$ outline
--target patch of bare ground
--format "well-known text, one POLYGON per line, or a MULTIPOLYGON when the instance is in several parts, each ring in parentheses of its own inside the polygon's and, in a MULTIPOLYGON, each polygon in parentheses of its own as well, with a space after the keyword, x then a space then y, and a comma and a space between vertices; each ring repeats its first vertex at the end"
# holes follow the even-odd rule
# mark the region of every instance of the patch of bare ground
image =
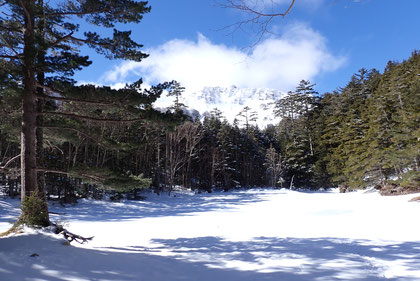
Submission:
POLYGON ((420 187, 416 186, 417 187, 412 186, 406 187, 393 183, 385 183, 387 184, 376 186, 375 188, 379 190, 380 194, 384 196, 404 195, 410 194, 419 193, 420 193, 420 187))
POLYGON ((416 196, 418 197, 415 197, 409 200, 409 202, 420 202, 420 196, 416 196))

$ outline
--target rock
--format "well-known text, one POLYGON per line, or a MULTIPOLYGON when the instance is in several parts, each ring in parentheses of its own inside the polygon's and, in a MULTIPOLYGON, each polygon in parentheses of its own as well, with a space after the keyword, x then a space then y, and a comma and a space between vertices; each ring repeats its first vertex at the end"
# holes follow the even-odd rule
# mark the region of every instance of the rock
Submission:
POLYGON ((409 200, 409 202, 420 202, 420 196, 416 196, 418 197, 415 197, 409 200))
POLYGON ((396 184, 391 183, 387 183, 387 184, 382 185, 380 189, 380 194, 385 196, 396 195, 400 194, 401 192, 400 187, 396 184))
POLYGON ((384 185, 383 185, 381 189, 380 190, 380 194, 385 196, 396 195, 404 195, 408 194, 419 193, 420 192, 420 188, 416 187, 404 187, 394 183, 388 183, 384 185))
POLYGON ((345 193, 349 191, 349 187, 345 184, 340 185, 338 186, 340 194, 341 193, 345 193))

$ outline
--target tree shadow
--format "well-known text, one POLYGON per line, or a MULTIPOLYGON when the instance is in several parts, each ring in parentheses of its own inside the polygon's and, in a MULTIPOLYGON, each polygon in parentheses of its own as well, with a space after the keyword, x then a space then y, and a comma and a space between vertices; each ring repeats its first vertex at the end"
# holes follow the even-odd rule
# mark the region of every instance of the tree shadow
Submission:
MULTIPOLYGON (((191 215, 195 213, 219 210, 233 210, 247 204, 266 201, 271 196, 279 194, 287 194, 286 190, 260 189, 255 189, 251 190, 241 190, 231 191, 227 193, 222 191, 218 192, 197 194, 181 193, 174 193, 170 196, 163 194, 159 196, 152 193, 146 194, 146 200, 142 201, 132 201, 128 200, 121 202, 115 202, 100 200, 80 199, 77 204, 63 206, 55 201, 49 201, 49 209, 52 220, 64 221, 71 220, 96 221, 118 221, 136 219, 148 217, 181 216, 191 215)), ((0 223, 10 222, 16 219, 20 213, 20 201, 17 199, 4 199, 0 201, 0 223)), ((320 192, 329 192, 327 191, 317 191, 320 192)))
POLYGON ((173 240, 163 239, 157 239, 152 241, 161 245, 156 250, 172 252, 177 259, 199 262, 210 268, 233 269, 240 271, 250 271, 258 275, 265 276, 254 280, 316 280, 320 281, 341 280, 361 280, 365 281, 382 280, 409 281, 420 280, 420 242, 388 243, 380 243, 367 240, 358 240, 331 238, 282 238, 262 237, 247 241, 232 242, 216 237, 202 237, 189 239, 182 238, 173 240))
POLYGON ((12 199, 9 198, 0 200, 0 223, 13 223, 17 218, 20 214, 20 201, 16 199, 12 199))
POLYGON ((37 234, 12 237, 0 239, 0 280, 133 280, 156 281, 214 281, 218 280, 235 281, 267 280, 306 281, 323 281, 348 280, 371 281, 383 280, 400 281, 414 281, 420 278, 419 242, 411 242, 398 244, 374 245, 368 241, 356 241, 326 238, 316 239, 283 239, 262 237, 252 241, 239 242, 225 241, 216 237, 206 237, 189 239, 157 240, 162 246, 156 250, 170 249, 174 256, 162 256, 139 247, 99 249, 90 249, 63 245, 62 241, 50 236, 37 234), (393 265, 400 268, 398 272, 392 269, 393 265), (31 257, 35 252, 37 256, 31 257), (404 267, 405 271, 400 270, 404 267))
POLYGON ((175 194, 169 197, 167 194, 161 195, 150 194, 145 201, 126 201, 118 203, 106 201, 84 200, 80 200, 78 204, 71 206, 63 207, 59 205, 50 205, 50 211, 57 213, 69 213, 69 215, 58 215, 52 216, 56 219, 61 220, 73 219, 71 220, 98 221, 118 221, 143 218, 148 217, 180 216, 191 215, 195 213, 222 210, 235 209, 242 205, 267 200, 271 193, 263 190, 254 192, 240 191, 235 191, 227 193, 221 192, 194 194, 175 194))

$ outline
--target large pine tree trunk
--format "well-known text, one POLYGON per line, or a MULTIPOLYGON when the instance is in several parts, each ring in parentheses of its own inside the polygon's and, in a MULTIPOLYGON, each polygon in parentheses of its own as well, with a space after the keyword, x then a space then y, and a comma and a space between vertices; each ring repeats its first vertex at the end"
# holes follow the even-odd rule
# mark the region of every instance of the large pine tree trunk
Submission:
MULTIPOLYGON (((45 102, 42 98, 37 100, 36 135, 36 153, 37 157, 36 160, 37 168, 44 167, 44 147, 43 149, 44 138, 43 129, 44 121, 42 113, 44 109, 45 102)), ((40 85, 45 85, 45 75, 43 67, 45 64, 45 57, 46 53, 43 47, 44 42, 39 42, 40 48, 38 48, 37 57, 39 67, 35 69, 36 71, 37 80, 40 85)), ((45 179, 45 173, 38 171, 37 176, 37 186, 40 198, 46 198, 45 179)), ((45 19, 42 17, 40 17, 38 25, 38 30, 39 36, 38 40, 44 40, 45 36, 44 32, 45 24, 45 19)), ((37 90, 37 94, 42 95, 44 94, 44 89, 38 86, 37 90)), ((43 0, 38 0, 38 5, 43 8, 43 0)), ((46 199, 44 203, 46 207, 46 199)), ((44 210, 48 213, 48 209, 44 210)))
POLYGON ((20 218, 21 222, 29 225, 40 226, 45 226, 49 224, 48 209, 44 192, 38 189, 37 166, 37 146, 36 141, 37 115, 37 102, 36 93, 37 87, 35 73, 35 65, 37 53, 35 42, 35 22, 34 18, 35 12, 35 5, 34 1, 24 1, 25 21, 24 46, 23 82, 24 88, 22 103, 22 118, 21 141, 21 185, 22 213, 20 218))
POLYGON ((37 108, 35 92, 36 92, 35 67, 35 62, 36 52, 34 35, 35 36, 33 12, 33 5, 27 1, 28 5, 24 9, 26 12, 25 19, 24 50, 24 60, 23 71, 24 77, 23 81, 24 85, 24 91, 22 109, 21 153, 21 175, 22 201, 28 196, 32 194, 37 188, 36 159, 36 128, 37 108))

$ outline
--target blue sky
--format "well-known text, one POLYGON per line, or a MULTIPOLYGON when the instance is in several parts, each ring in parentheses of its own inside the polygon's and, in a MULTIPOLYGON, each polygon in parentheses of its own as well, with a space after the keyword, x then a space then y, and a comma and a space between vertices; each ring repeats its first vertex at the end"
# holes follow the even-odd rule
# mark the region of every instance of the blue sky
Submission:
MULTIPOLYGON (((93 65, 77 74, 76 79, 81 81, 118 86, 142 77, 147 84, 153 84, 174 79, 179 81, 191 92, 206 86, 268 87, 284 91, 292 90, 302 78, 317 84, 316 88, 321 94, 346 85, 351 75, 361 68, 376 68, 381 71, 389 60, 401 61, 408 58, 413 50, 420 49, 420 0, 298 0, 286 18, 278 18, 270 25, 270 31, 259 41, 253 26, 248 26, 241 30, 232 33, 232 28, 224 28, 247 18, 239 11, 220 8, 214 0, 151 0, 152 12, 138 25, 125 26, 120 28, 132 30, 134 39, 144 45, 144 51, 151 55, 141 63, 118 61, 109 61, 98 55, 91 54, 93 65)), ((257 1, 275 2, 275 9, 284 10, 289 0, 245 0, 251 3, 257 1)))

